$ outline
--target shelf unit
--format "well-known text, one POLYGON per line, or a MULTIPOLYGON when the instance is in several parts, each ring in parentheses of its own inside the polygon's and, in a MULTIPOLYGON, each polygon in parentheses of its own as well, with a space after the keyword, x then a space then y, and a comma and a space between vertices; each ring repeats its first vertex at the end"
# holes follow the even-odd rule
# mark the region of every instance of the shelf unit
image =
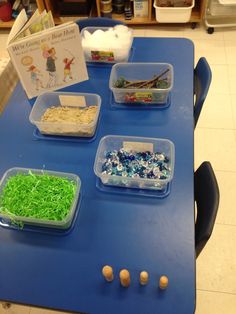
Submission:
MULTIPOLYGON (((4 29, 5 27, 5 29, 10 28, 13 26, 15 20, 13 18, 12 20, 5 22, 0 22, 0 28, 4 29)), ((44 0, 37 0, 35 1, 40 12, 42 12, 45 8, 44 0)))
POLYGON ((207 28, 207 32, 210 34, 214 33, 214 28, 219 27, 231 27, 236 26, 236 0, 227 1, 219 0, 208 0, 204 20, 205 18, 205 24, 207 28))
MULTIPOLYGON (((122 14, 112 14, 112 18, 123 21, 129 25, 146 25, 150 24, 154 25, 158 23, 155 18, 155 12, 153 6, 153 0, 148 0, 149 2, 148 13, 148 17, 133 18, 130 20, 125 20, 124 15, 122 14)), ((47 11, 51 10, 54 18, 55 24, 60 24, 64 22, 60 17, 56 0, 36 0, 37 5, 40 12, 46 9, 47 11)), ((195 6, 192 11, 190 20, 189 22, 193 24, 193 29, 197 23, 202 21, 204 17, 206 2, 207 4, 207 0, 195 0, 195 6)), ((92 16, 101 16, 100 4, 100 0, 96 0, 96 12, 93 12, 92 16)), ((11 28, 15 20, 0 23, 0 28, 11 28)))
MULTIPOLYGON (((122 14, 112 14, 112 18, 123 21, 127 24, 131 25, 135 25, 156 24, 160 24, 156 21, 155 16, 155 12, 153 6, 153 1, 155 0, 147 0, 149 1, 148 8, 148 17, 144 17, 134 18, 134 17, 130 20, 125 20, 124 15, 122 14)), ((195 6, 192 11, 191 16, 191 18, 189 22, 194 23, 200 22, 203 19, 205 11, 205 7, 207 0, 195 0, 195 6)), ((101 16, 101 11, 100 0, 96 0, 97 14, 99 16, 101 16)))
MULTIPOLYGON (((55 24, 60 24, 64 23, 64 21, 60 15, 58 4, 58 1, 56 0, 44 0, 45 9, 48 11, 51 11, 53 15, 55 24)), ((73 20, 73 17, 69 16, 65 16, 67 19, 72 18, 73 20)), ((96 12, 94 13, 93 11, 93 15, 96 16, 96 12)), ((75 19, 80 17, 81 16, 76 16, 75 19)))

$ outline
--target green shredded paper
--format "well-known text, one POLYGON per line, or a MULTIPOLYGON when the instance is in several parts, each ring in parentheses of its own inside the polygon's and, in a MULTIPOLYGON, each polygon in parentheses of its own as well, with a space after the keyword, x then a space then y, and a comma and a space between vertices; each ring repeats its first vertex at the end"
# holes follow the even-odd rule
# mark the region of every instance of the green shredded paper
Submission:
POLYGON ((7 215, 14 220, 14 217, 28 217, 42 220, 61 221, 68 215, 76 192, 76 183, 65 178, 49 175, 45 173, 41 175, 35 174, 34 175, 30 170, 28 174, 16 174, 15 176, 9 177, 1 195, 0 196, 0 212, 7 215))

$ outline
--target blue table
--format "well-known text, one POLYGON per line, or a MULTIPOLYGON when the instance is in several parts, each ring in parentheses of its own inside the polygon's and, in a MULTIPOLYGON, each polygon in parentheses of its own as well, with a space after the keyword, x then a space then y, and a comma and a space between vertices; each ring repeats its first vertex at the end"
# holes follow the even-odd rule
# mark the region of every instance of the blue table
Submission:
POLYGON ((133 45, 133 61, 168 62, 174 66, 174 85, 169 108, 161 110, 150 109, 144 110, 120 110, 111 108, 108 82, 111 66, 89 66, 90 80, 65 89, 69 91, 94 92, 102 96, 102 110, 96 138, 93 142, 72 142, 37 140, 33 137, 34 128, 28 120, 31 107, 20 85, 18 85, 4 113, 0 118, 0 149, 1 153, 0 176, 9 168, 17 166, 31 168, 41 168, 78 174, 82 181, 82 200, 79 213, 73 230, 66 236, 42 234, 36 232, 18 231, 0 227, 0 300, 71 311, 98 314, 120 314, 193 313, 195 308, 195 262, 194 237, 193 152, 193 63, 194 50, 192 42, 186 39, 160 38, 135 38, 133 45), (117 194, 100 191, 96 186, 96 178, 93 171, 93 164, 99 139, 106 134, 114 134, 166 138, 174 141, 176 157, 174 177, 169 195, 162 199, 154 197, 141 197, 137 195, 117 194), (125 289, 119 285, 118 274, 121 268, 127 268, 131 274, 131 286, 125 289), (114 268, 115 280, 111 283, 104 282, 100 271, 106 263, 114 268), (148 270, 150 277, 149 283, 146 287, 139 286, 138 277, 141 270, 148 270), (163 273, 169 277, 169 288, 163 292, 158 289, 158 279, 163 273))

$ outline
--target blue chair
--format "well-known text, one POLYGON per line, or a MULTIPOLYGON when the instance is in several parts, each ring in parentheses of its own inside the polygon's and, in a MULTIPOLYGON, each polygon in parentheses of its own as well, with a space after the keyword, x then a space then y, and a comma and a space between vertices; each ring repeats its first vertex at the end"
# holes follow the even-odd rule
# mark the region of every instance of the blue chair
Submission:
POLYGON ((212 77, 212 73, 209 65, 206 59, 207 58, 201 57, 198 62, 194 70, 194 93, 196 97, 195 101, 194 110, 194 117, 195 127, 196 127, 201 111, 211 83, 212 77))
POLYGON ((93 18, 89 18, 77 20, 76 23, 79 26, 80 32, 83 28, 88 27, 112 27, 118 24, 122 25, 126 25, 124 22, 109 18, 103 17, 95 17, 93 18))
POLYGON ((195 247, 196 257, 198 257, 200 253, 206 244, 210 237, 212 233, 219 205, 219 189, 215 175, 212 167, 209 161, 204 161, 196 171, 194 175, 194 193, 195 201, 197 205, 197 212, 195 226, 195 247))

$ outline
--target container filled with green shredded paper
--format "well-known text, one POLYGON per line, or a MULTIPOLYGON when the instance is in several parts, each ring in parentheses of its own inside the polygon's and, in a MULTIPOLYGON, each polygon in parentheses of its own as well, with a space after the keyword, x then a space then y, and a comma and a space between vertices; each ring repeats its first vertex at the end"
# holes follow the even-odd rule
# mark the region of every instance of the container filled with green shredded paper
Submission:
POLYGON ((21 168, 10 168, 4 175, 0 183, 0 219, 12 225, 16 225, 23 228, 24 224, 42 227, 56 228, 63 229, 68 229, 71 225, 76 209, 80 193, 81 182, 79 177, 74 174, 44 170, 21 168))

